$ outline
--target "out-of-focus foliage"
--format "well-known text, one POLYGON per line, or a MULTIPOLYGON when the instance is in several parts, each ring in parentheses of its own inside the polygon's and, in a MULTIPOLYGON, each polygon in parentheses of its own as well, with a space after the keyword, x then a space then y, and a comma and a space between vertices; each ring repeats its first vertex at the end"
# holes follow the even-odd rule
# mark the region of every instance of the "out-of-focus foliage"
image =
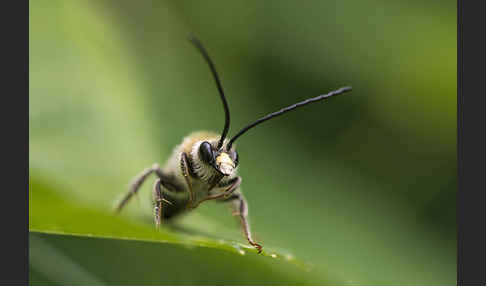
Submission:
MULTIPOLYGON (((280 249, 314 265, 319 279, 331 279, 350 285, 455 285, 456 94, 456 3, 428 1, 251 1, 229 3, 225 1, 30 1, 29 103, 30 201, 29 219, 31 230, 52 230, 59 222, 58 232, 90 234, 102 231, 123 234, 126 225, 133 236, 151 233, 150 182, 143 186, 140 196, 129 205, 122 217, 111 219, 110 213, 113 202, 122 195, 133 175, 154 162, 164 163, 174 146, 191 131, 202 129, 221 131, 223 124, 223 112, 208 67, 186 38, 190 32, 199 36, 209 51, 220 73, 232 113, 231 134, 256 118, 302 99, 324 93, 344 85, 353 85, 351 93, 293 112, 255 128, 238 141, 243 190, 249 202, 253 233, 269 248, 280 249), (89 216, 76 215, 75 208, 84 209, 89 216)), ((167 253, 173 263, 159 262, 172 273, 183 273, 179 268, 190 256, 206 266, 226 263, 234 270, 242 258, 236 254, 218 254, 210 249, 189 250, 170 244, 130 245, 115 241, 43 236, 50 245, 63 252, 103 281, 103 273, 130 273, 130 263, 111 264, 105 256, 126 251, 141 262, 146 255, 148 265, 158 260, 154 253, 167 253), (72 253, 77 247, 91 250, 79 255, 72 253)), ((234 220, 224 205, 207 203, 180 221, 180 225, 195 232, 245 243, 234 220)), ((245 271, 267 267, 252 258, 241 262, 245 271)), ((31 279, 38 285, 47 278, 43 273, 31 272, 31 279)), ((270 279, 296 281, 276 274, 270 279)), ((33 239, 30 246, 35 251, 38 240, 33 239)), ((183 286, 193 281, 189 279, 177 282, 183 286)))

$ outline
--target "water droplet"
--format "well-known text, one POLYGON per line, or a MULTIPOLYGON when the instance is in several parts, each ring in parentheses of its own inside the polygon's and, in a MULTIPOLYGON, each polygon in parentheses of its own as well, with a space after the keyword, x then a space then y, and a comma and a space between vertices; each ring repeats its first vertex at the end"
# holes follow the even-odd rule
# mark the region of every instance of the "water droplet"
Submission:
POLYGON ((241 255, 245 255, 246 253, 239 244, 235 243, 232 245, 235 250, 241 255))
POLYGON ((277 256, 274 252, 273 254, 271 254, 272 259, 273 258, 277 258, 277 256))

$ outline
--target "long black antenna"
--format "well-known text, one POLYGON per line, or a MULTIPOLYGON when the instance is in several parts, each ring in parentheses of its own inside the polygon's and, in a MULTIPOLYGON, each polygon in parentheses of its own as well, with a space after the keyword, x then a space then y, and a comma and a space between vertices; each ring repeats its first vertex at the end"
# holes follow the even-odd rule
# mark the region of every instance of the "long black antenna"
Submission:
POLYGON ((239 131, 236 135, 232 137, 227 145, 227 150, 229 150, 234 142, 239 137, 245 133, 245 132, 259 124, 268 120, 272 118, 276 117, 301 106, 307 105, 307 104, 325 99, 335 95, 338 95, 351 90, 353 88, 346 86, 336 90, 332 91, 327 94, 322 95, 312 98, 310 98, 287 107, 283 108, 278 111, 269 114, 261 118, 245 127, 239 131))
POLYGON ((225 113, 225 123, 223 131, 217 147, 219 150, 222 146, 225 138, 229 130, 230 122, 230 114, 228 104, 226 99, 224 93, 220 80, 214 65, 208 54, 206 50, 198 38, 191 34, 190 33, 189 39, 203 56, 207 62, 210 68, 217 86, 223 105, 225 113))

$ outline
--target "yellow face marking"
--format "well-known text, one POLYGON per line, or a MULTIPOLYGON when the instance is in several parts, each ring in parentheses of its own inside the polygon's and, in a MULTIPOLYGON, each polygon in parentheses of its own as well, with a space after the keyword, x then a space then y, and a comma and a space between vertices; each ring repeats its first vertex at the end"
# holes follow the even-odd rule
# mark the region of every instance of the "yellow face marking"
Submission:
POLYGON ((219 165, 223 164, 227 164, 233 166, 234 168, 234 164, 232 160, 228 154, 223 152, 216 158, 216 163, 219 165))

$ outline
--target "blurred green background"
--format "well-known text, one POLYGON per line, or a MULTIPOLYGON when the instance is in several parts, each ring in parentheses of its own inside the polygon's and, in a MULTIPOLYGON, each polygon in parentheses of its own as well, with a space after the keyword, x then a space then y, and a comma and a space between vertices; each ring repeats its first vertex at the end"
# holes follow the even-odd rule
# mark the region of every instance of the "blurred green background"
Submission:
MULTIPOLYGON (((265 285, 270 283, 303 285, 456 285, 456 237, 455 204, 457 179, 456 160, 456 1, 363 1, 355 0, 311 1, 60 1, 30 0, 29 46, 29 158, 30 182, 29 193, 30 263, 31 285, 195 285, 265 285), (120 218, 111 218, 112 203, 124 193, 133 176, 156 161, 163 164, 185 135, 200 129, 221 132, 224 115, 209 68, 186 38, 192 32, 202 40, 214 60, 227 95, 232 117, 230 135, 257 118, 308 97, 316 96, 346 85, 353 85, 353 92, 312 105, 260 125, 238 140, 242 189, 248 200, 253 232, 265 247, 289 254, 315 267, 308 273, 262 256, 240 256, 228 251, 209 248, 188 249, 167 243, 148 243, 39 234, 45 232, 149 238, 153 235, 149 197, 152 180, 143 186, 139 199, 134 200, 120 218)), ((180 225, 205 237, 245 243, 237 224, 224 205, 208 203, 180 220, 180 225)))

